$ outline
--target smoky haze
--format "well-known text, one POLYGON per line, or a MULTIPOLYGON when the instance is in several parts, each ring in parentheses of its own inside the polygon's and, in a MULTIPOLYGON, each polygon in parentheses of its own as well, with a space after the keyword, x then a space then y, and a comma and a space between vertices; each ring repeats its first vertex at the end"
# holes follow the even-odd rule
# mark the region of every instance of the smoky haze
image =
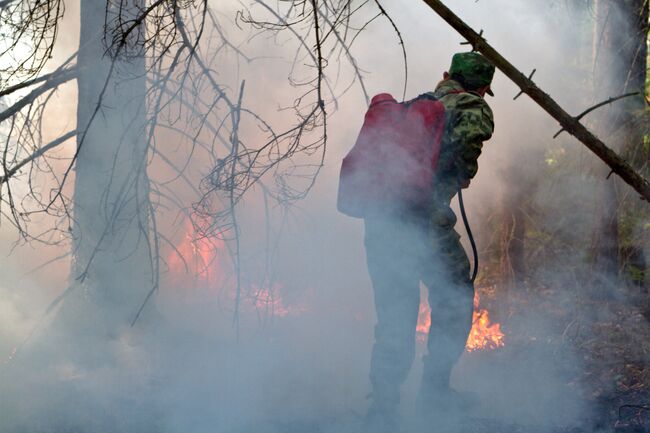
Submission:
MULTIPOLYGON (((203 249, 183 212, 159 209, 160 224, 191 263, 181 263, 170 248, 163 249, 162 285, 135 326, 106 341, 85 340, 81 349, 64 346, 48 329, 55 319, 44 310, 67 285, 69 264, 64 260, 25 276, 28 270, 66 251, 26 246, 10 251, 13 234, 8 224, 1 227, 3 250, 0 291, 0 432, 150 431, 175 433, 232 432, 359 432, 371 386, 368 377, 375 316, 363 242, 363 221, 342 215, 335 209, 340 162, 355 142, 367 106, 360 88, 356 85, 339 97, 336 110, 330 105, 328 145, 324 166, 310 195, 287 208, 272 203, 266 207, 263 192, 254 188, 240 206, 242 295, 236 322, 233 266, 224 241, 215 240, 203 249), (111 356, 88 363, 89 354, 108 352, 111 356)), ((479 160, 479 172, 464 196, 482 260, 496 231, 492 222, 502 198, 513 185, 535 184, 528 200, 544 210, 541 226, 563 240, 530 275, 551 287, 565 288, 561 295, 538 300, 543 305, 561 305, 565 311, 577 310, 575 268, 582 267, 597 186, 589 176, 595 159, 566 135, 552 141, 558 125, 525 96, 513 101, 518 89, 497 71, 492 88, 496 96, 488 99, 495 116, 495 132, 479 160), (549 178, 547 167, 556 164, 575 164, 577 170, 549 178)), ((570 341, 560 345, 539 345, 534 342, 563 333, 553 315, 545 315, 534 296, 523 306, 497 290, 489 309, 493 319, 502 322, 506 347, 464 354, 451 376, 454 388, 476 393, 479 401, 471 416, 548 431, 558 426, 589 428, 593 408, 582 397, 589 391, 566 382, 583 368, 570 341)), ((482 30, 491 44, 525 73, 537 69, 535 81, 570 112, 577 113, 594 102, 589 84, 591 50, 588 13, 558 1, 462 0, 450 5, 470 26, 482 30)), ((298 92, 287 83, 295 43, 288 34, 271 40, 258 36, 247 41, 249 29, 242 23, 227 30, 251 57, 264 57, 249 64, 238 62, 221 65, 220 73, 233 89, 246 79, 245 103, 275 122, 290 124, 292 113, 277 109, 291 104, 298 92)), ((392 0, 383 4, 401 31, 410 62, 406 100, 433 89, 463 40, 421 2, 404 3, 392 0)), ((351 50, 362 70, 369 96, 386 91, 400 100, 405 76, 397 39, 387 23, 378 19, 362 33, 351 50)), ((416 358, 402 391, 401 413, 410 429, 430 429, 411 424, 425 344, 417 340, 416 358)), ((73 91, 60 95, 63 108, 52 124, 74 123, 73 91)), ((187 175, 197 186, 211 168, 200 156, 191 160, 187 175)), ((226 24, 233 22, 237 4, 212 4, 226 24)), ((162 180, 170 176, 163 164, 153 164, 149 176, 162 180)), ((195 199, 188 189, 178 188, 188 210, 195 199)), ((253 124, 245 124, 248 137, 263 137, 253 124)), ((353 75, 342 61, 341 84, 353 75)), ((467 236, 460 223, 456 227, 468 252, 467 236)), ((75 45, 67 36, 61 43, 61 52, 75 45)), ((174 139, 162 131, 158 141, 174 139)), ((183 149, 174 156, 183 161, 183 149)))

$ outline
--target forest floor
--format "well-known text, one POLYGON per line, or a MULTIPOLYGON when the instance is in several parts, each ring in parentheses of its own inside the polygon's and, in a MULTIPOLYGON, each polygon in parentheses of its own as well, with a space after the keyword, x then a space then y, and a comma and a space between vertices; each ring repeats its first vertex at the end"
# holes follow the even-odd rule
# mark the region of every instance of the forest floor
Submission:
POLYGON ((612 426, 616 432, 650 432, 650 323, 644 314, 645 307, 643 302, 634 303, 620 300, 596 300, 585 302, 590 307, 601 312, 599 317, 586 322, 583 326, 590 326, 588 332, 577 331, 577 335, 574 339, 576 350, 583 355, 584 369, 582 376, 576 379, 588 385, 591 393, 585 397, 596 402, 602 411, 601 426, 612 426))
MULTIPOLYGON (((650 327, 642 294, 626 291, 607 296, 577 296, 564 290, 535 287, 509 295, 504 309, 503 292, 486 290, 481 297, 482 305, 495 312, 493 321, 501 323, 506 336, 506 346, 495 350, 466 354, 459 364, 463 377, 460 386, 475 392, 482 398, 481 410, 469 413, 464 422, 451 430, 433 427, 430 432, 458 433, 650 433, 650 327), (494 395, 495 391, 509 396, 500 402, 494 395), (509 404, 513 413, 503 413, 509 404)), ((362 433, 362 414, 350 413, 330 419, 269 423, 265 433, 362 433)), ((412 433, 407 427, 404 433, 412 433)))
MULTIPOLYGON (((646 297, 638 288, 610 289, 606 297, 594 289, 588 294, 567 293, 566 288, 553 289, 537 287, 509 296, 509 317, 504 317, 504 329, 513 331, 509 337, 509 344, 520 348, 543 345, 557 357, 556 364, 570 358, 572 362, 566 362, 560 375, 571 398, 583 400, 584 406, 590 408, 584 424, 586 431, 626 433, 641 433, 650 432, 650 315, 646 297), (544 325, 541 331, 539 326, 526 326, 543 317, 544 325)), ((584 431, 568 428, 564 431, 584 431)))

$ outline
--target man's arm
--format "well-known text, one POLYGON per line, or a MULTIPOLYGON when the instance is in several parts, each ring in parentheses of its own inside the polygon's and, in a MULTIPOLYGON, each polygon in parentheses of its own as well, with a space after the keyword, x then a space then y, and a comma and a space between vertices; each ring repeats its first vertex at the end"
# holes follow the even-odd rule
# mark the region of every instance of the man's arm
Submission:
POLYGON ((478 168, 478 158, 481 153, 483 142, 491 138, 494 128, 493 113, 483 98, 473 93, 464 93, 456 99, 453 109, 453 123, 449 131, 449 141, 454 149, 454 161, 460 184, 464 188, 468 186, 471 179, 476 175, 478 168))

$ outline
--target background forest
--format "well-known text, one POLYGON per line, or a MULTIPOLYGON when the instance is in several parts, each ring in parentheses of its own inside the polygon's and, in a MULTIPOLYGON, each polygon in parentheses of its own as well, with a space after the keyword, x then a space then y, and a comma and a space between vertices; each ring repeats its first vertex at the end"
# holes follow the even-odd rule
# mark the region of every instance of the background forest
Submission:
MULTIPOLYGON (((354 143, 370 96, 385 91, 407 100, 436 86, 453 53, 471 48, 423 2, 328 0, 293 1, 59 0, 0 0, 0 252, 0 432, 353 432, 366 407, 368 364, 374 321, 371 286, 365 269, 362 222, 336 213, 339 162, 354 143)), ((554 137, 561 127, 525 95, 512 100, 521 90, 497 70, 491 104, 497 126, 479 161, 480 171, 464 197, 479 250, 478 306, 501 331, 501 344, 466 352, 451 379, 455 387, 475 392, 482 400, 471 431, 646 431, 650 390, 649 203, 566 132, 554 137)), ((637 92, 587 113, 581 121, 647 179, 650 154, 647 89, 648 2, 644 0, 459 1, 447 4, 525 74, 574 116, 604 100, 637 92)), ((420 371, 417 360, 402 399, 412 403, 420 371)))

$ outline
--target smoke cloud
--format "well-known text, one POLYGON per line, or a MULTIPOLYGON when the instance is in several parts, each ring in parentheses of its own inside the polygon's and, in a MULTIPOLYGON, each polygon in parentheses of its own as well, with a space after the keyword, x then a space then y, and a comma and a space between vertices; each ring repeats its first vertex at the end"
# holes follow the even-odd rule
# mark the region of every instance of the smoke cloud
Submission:
MULTIPOLYGON (((170 248, 162 249, 166 259, 160 288, 135 326, 98 341, 90 330, 75 328, 75 319, 60 319, 46 308, 68 285, 69 257, 30 273, 31 269, 67 251, 28 245, 10 250, 13 233, 8 225, 1 226, 3 258, 0 264, 0 432, 115 432, 222 433, 359 432, 369 403, 370 382, 368 376, 375 321, 372 287, 366 267, 363 222, 336 212, 339 163, 355 142, 367 106, 359 87, 353 87, 338 98, 338 110, 332 110, 325 165, 311 193, 292 207, 265 206, 264 193, 255 189, 240 206, 242 277, 240 307, 236 318, 233 267, 225 242, 213 241, 204 258, 184 215, 160 210, 160 223, 178 248, 185 248, 191 263, 181 263, 170 248)), ((490 261, 490 246, 498 231, 494 220, 503 196, 516 187, 523 188, 527 205, 543 211, 535 219, 539 234, 553 233, 527 277, 550 289, 535 292, 525 285, 486 294, 492 320, 501 323, 506 339, 504 348, 465 353, 453 371, 451 387, 474 394, 476 401, 468 417, 483 420, 483 425, 515 425, 533 431, 561 431, 572 427, 591 429, 595 408, 583 383, 577 380, 585 363, 571 338, 577 331, 568 316, 594 317, 579 299, 586 283, 585 250, 598 187, 589 174, 594 158, 566 135, 552 141, 557 125, 525 96, 513 101, 518 89, 497 71, 489 104, 495 113, 496 129, 479 160, 479 172, 465 195, 470 221, 478 239, 481 260, 490 261)), ((490 43, 525 73, 537 69, 535 81, 571 112, 579 112, 592 102, 589 86, 591 53, 588 12, 556 1, 462 1, 450 6, 474 28, 482 29, 490 43)), ((453 53, 466 49, 460 37, 420 2, 405 3, 392 0, 383 4, 402 32, 410 62, 406 100, 433 89, 448 67, 453 53)), ((240 78, 247 79, 245 102, 270 119, 291 124, 290 113, 277 108, 290 105, 297 92, 286 83, 295 42, 255 37, 241 46, 248 53, 265 57, 250 64, 224 64, 221 74, 236 89, 240 78)), ((363 70, 369 95, 387 91, 400 100, 404 71, 397 39, 387 23, 377 20, 357 40, 352 51, 363 70)), ((430 431, 441 426, 422 426, 413 421, 426 344, 418 340, 415 360, 402 390, 400 410, 406 430, 430 431)), ((198 158, 190 163, 189 178, 197 185, 210 169, 198 158)), ((228 23, 237 5, 214 5, 228 23)), ((244 43, 249 33, 233 25, 228 34, 244 43)), ((74 122, 74 107, 69 106, 59 118, 58 123, 74 122)), ((169 174, 163 167, 154 167, 150 176, 163 178, 169 174)), ((185 189, 179 193, 190 207, 193 196, 185 189)), ((61 50, 74 46, 74 39, 64 38, 61 50)), ((494 283, 478 280, 481 290, 493 288, 494 283)), ((466 235, 457 224, 466 250, 470 251, 466 235)), ((263 135, 251 126, 245 133, 253 137, 263 135)), ((447 427, 447 432, 462 431, 463 425, 447 427)), ((77 313, 87 315, 82 302, 77 313)))

